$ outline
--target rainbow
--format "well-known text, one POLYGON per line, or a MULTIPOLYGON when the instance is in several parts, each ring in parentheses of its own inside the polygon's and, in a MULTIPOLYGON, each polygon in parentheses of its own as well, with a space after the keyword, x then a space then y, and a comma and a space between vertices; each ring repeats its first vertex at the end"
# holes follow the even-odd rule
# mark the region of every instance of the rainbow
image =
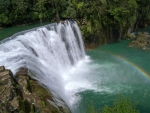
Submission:
POLYGON ((143 75, 146 80, 147 78, 150 82, 150 75, 144 70, 140 67, 134 63, 128 60, 122 56, 114 54, 110 52, 101 50, 102 51, 106 53, 110 54, 118 58, 119 59, 124 61, 131 65, 131 66, 139 72, 142 74, 140 75, 143 75))
POLYGON ((140 67, 134 63, 130 61, 123 57, 124 56, 117 55, 110 53, 111 54, 124 61, 125 61, 137 70, 143 75, 144 75, 145 78, 150 80, 150 75, 140 67))

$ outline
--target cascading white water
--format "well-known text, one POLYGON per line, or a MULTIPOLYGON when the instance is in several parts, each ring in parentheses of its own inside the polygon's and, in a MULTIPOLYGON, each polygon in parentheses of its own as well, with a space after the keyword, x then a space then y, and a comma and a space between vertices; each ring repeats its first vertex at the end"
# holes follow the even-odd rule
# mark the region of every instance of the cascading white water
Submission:
MULTIPOLYGON (((83 63, 84 62, 85 63, 87 57, 85 53, 84 47, 81 34, 78 26, 76 22, 72 22, 66 21, 65 23, 53 24, 48 25, 41 27, 18 33, 0 42, 0 65, 4 65, 7 69, 11 69, 14 74, 22 67, 27 68, 35 75, 34 78, 38 80, 38 81, 46 86, 50 89, 54 91, 62 97, 69 106, 73 103, 71 99, 77 91, 77 90, 74 89, 85 88, 85 86, 90 86, 89 82, 88 82, 86 77, 82 76, 79 76, 79 70, 81 70, 80 67, 83 63), (81 77, 82 79, 84 81, 81 81, 81 77), (74 83, 77 82, 76 84, 74 83)), ((83 71, 87 69, 82 70, 83 71)))
MULTIPOLYGON (((149 101, 150 95, 149 97, 150 92, 149 87, 145 87, 143 84, 147 86, 147 82, 140 77, 141 73, 136 69, 124 60, 118 58, 112 55, 101 51, 101 49, 91 50, 91 58, 95 59, 92 62, 85 53, 82 37, 80 31, 76 22, 71 22, 67 21, 63 23, 56 24, 56 23, 33 29, 17 33, 10 37, 9 37, 2 41, 0 41, 0 65, 4 65, 7 69, 11 69, 14 74, 22 67, 30 69, 29 74, 33 76, 34 73, 34 78, 51 90, 55 91, 68 105, 71 109, 73 113, 80 113, 84 110, 79 108, 82 103, 87 109, 85 102, 91 103, 91 96, 96 99, 95 103, 99 105, 99 103, 105 105, 105 103, 111 94, 114 96, 114 94, 127 93, 131 93, 135 91, 132 95, 137 98, 141 98, 142 102, 144 102, 146 98, 147 102, 140 105, 149 105, 149 101), (142 86, 140 90, 144 96, 138 96, 136 89, 142 86), (84 90, 88 90, 87 92, 84 90), (106 93, 106 97, 104 96, 106 93), (85 98, 85 94, 87 97, 85 98), (146 97, 147 95, 148 99, 146 97)), ((118 51, 125 50, 124 47, 120 50, 120 46, 116 46, 112 48, 117 48, 119 47, 118 51)), ((138 59, 134 55, 134 59, 138 59)), ((138 54, 139 56, 143 54, 139 53, 138 54)), ((128 53, 130 52, 126 52, 124 54, 128 53)), ((132 57, 132 55, 128 55, 132 57)), ((145 60, 148 61, 149 59, 145 60)))

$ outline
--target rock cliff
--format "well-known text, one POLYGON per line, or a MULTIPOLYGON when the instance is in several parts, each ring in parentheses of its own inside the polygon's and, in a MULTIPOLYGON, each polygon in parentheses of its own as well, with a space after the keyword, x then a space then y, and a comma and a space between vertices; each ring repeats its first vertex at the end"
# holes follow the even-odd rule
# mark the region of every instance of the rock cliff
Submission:
POLYGON ((20 68, 20 72, 19 70, 14 77, 11 71, 7 69, 6 70, 4 66, 0 66, 0 113, 69 113, 71 112, 65 103, 56 93, 52 91, 48 91, 47 89, 35 80, 30 77, 27 75, 28 70, 24 68, 20 68))

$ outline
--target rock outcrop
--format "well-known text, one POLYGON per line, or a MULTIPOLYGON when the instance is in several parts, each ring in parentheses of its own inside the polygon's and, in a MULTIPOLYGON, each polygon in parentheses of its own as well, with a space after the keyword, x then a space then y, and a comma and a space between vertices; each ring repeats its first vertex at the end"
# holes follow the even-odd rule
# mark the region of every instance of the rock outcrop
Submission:
POLYGON ((137 36, 135 36, 135 39, 131 42, 130 42, 128 46, 131 47, 139 47, 143 49, 147 49, 150 45, 150 36, 147 32, 141 33, 143 32, 138 32, 137 36))
POLYGON ((65 103, 56 93, 52 91, 48 91, 45 87, 39 84, 38 82, 27 75, 28 70, 23 68, 21 68, 19 72, 18 71, 14 79, 14 77, 11 71, 4 68, 4 66, 0 66, 0 113, 69 113, 71 112, 65 103))

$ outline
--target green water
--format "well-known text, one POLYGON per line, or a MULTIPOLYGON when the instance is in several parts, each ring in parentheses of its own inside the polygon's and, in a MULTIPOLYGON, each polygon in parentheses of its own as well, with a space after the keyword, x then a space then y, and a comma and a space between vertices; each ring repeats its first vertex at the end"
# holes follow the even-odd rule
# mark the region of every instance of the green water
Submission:
POLYGON ((150 77, 150 50, 144 50, 137 48, 131 48, 127 47, 127 43, 130 41, 124 41, 124 40, 119 43, 109 44, 101 46, 96 49, 87 51, 87 53, 91 58, 93 60, 90 65, 95 67, 94 69, 92 68, 93 73, 92 74, 93 78, 95 78, 95 82, 94 83, 98 85, 97 90, 87 90, 79 93, 80 97, 81 95, 81 100, 79 104, 77 105, 79 110, 78 112, 82 113, 85 109, 87 113, 88 109, 89 106, 93 106, 97 109, 103 109, 101 108, 107 105, 112 105, 113 101, 117 99, 118 99, 118 95, 121 94, 126 97, 130 98, 132 102, 138 102, 137 109, 140 110, 140 113, 150 113, 150 78, 147 77, 148 76, 150 77))
MULTIPOLYGON (((128 41, 122 41, 119 43, 109 44, 101 46, 99 48, 92 50, 87 51, 87 55, 89 55, 92 61, 92 62, 89 63, 89 67, 92 84, 95 85, 95 90, 85 90, 81 92, 80 92, 76 95, 80 95, 81 99, 75 106, 75 108, 74 113, 83 113, 86 109, 86 113, 88 113, 88 107, 92 105, 93 106, 97 109, 101 109, 105 106, 108 105, 112 105, 113 101, 117 99, 118 99, 118 95, 121 94, 125 96, 130 98, 132 102, 138 102, 137 110, 138 109, 142 113, 150 113, 150 78, 149 78, 145 76, 150 76, 150 50, 144 50, 137 48, 131 48, 127 47, 127 45, 128 41)), ((35 24, 37 25, 21 26, 8 28, 0 29, 0 40, 13 34, 13 33, 32 28, 39 26, 41 26, 41 24, 35 24)))
POLYGON ((15 33, 25 30, 37 27, 45 25, 51 23, 49 22, 45 23, 39 24, 32 24, 23 26, 19 26, 4 28, 0 29, 0 40, 1 40, 14 34, 15 33))

